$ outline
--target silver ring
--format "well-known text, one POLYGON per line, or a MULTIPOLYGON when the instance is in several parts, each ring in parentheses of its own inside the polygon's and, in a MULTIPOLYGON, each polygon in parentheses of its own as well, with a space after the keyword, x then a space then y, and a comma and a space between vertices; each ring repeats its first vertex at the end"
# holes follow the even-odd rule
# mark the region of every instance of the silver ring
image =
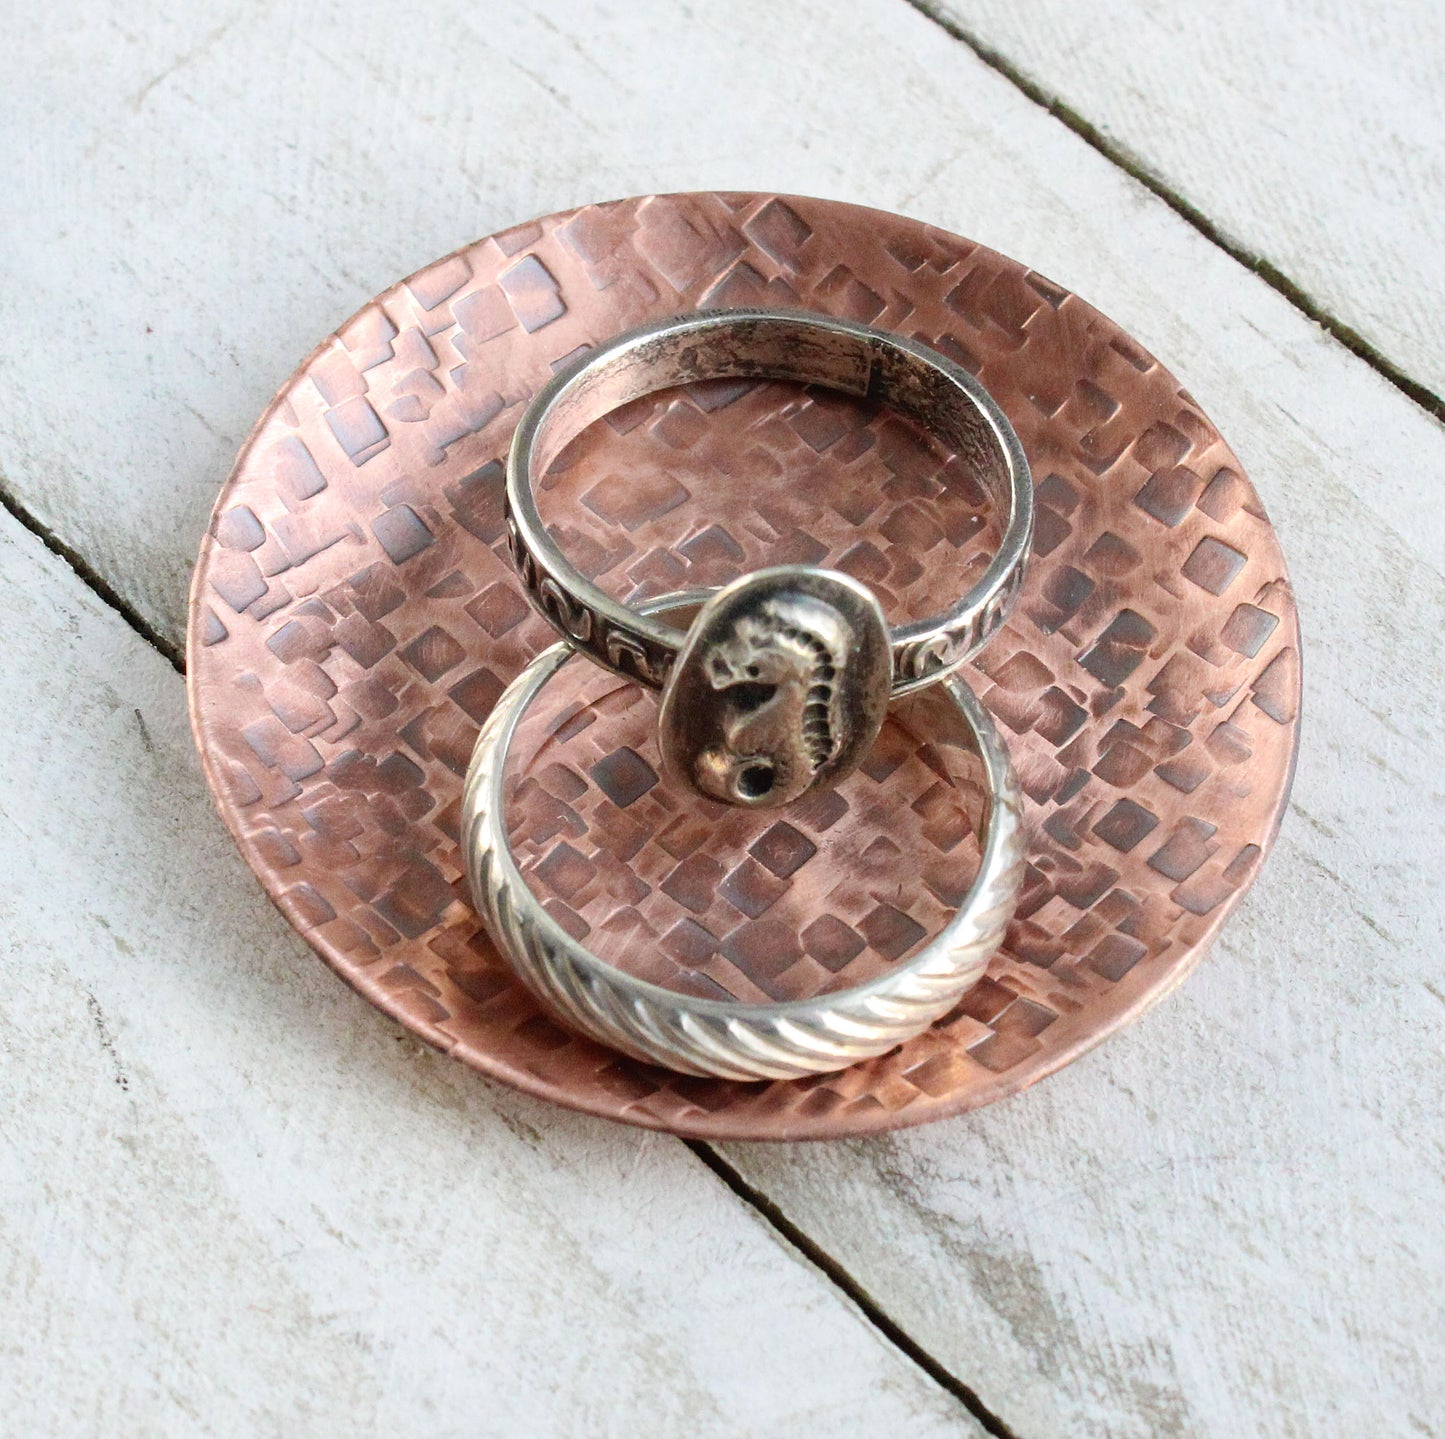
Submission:
MULTIPOLYGON (((633 1057, 689 1074, 740 1080, 788 1079, 832 1071, 885 1052, 944 1015, 983 974, 1014 912, 1025 866, 1020 786, 992 720, 966 685, 953 676, 942 687, 954 704, 939 709, 961 721, 957 735, 931 734, 935 747, 958 743, 978 753, 989 800, 981 829, 982 860, 968 894, 948 924, 913 957, 869 983, 809 1000, 758 1005, 694 998, 628 975, 593 954, 554 919, 526 884, 511 848, 504 814, 506 761, 519 721, 549 679, 575 655, 570 647, 557 644, 533 660, 504 692, 479 733, 467 774, 462 805, 461 848, 475 906, 502 954, 532 993, 570 1026, 633 1057)), ((650 610, 697 602, 696 595, 654 601, 650 610)))
POLYGON ((539 608, 568 641, 604 665, 653 688, 661 688, 684 639, 675 627, 614 600, 572 565, 547 533, 536 504, 535 486, 566 443, 595 420, 636 398, 666 388, 717 377, 771 378, 822 386, 894 408, 946 442, 973 465, 994 503, 1007 514, 1002 544, 976 585, 943 615, 898 627, 889 634, 893 660, 892 694, 901 695, 954 671, 982 647, 1002 623, 1018 589, 1029 552, 1033 521, 1033 492, 1028 463, 1013 428, 991 396, 968 372, 922 343, 851 321, 793 310, 742 309, 699 312, 623 333, 562 369, 532 400, 514 432, 507 465, 507 506, 517 565, 539 608))
POLYGON ((845 320, 805 312, 734 310, 702 312, 634 330, 605 344, 563 370, 533 399, 515 430, 507 465, 507 512, 515 562, 532 602, 569 644, 608 668, 666 692, 659 733, 664 763, 674 778, 715 800, 757 807, 787 804, 815 786, 844 777, 872 745, 891 696, 903 695, 947 676, 977 652, 1002 624, 1021 586, 1032 537, 1033 497, 1029 466, 1011 425, 986 390, 966 371, 917 341, 845 320), (647 611, 617 602, 574 567, 546 532, 535 499, 536 484, 567 442, 602 415, 645 394, 680 384, 723 377, 772 378, 819 385, 880 403, 908 415, 967 459, 1006 519, 1001 546, 974 587, 943 615, 889 630, 873 594, 845 575, 811 566, 784 566, 745 576, 708 602, 687 634, 647 611))

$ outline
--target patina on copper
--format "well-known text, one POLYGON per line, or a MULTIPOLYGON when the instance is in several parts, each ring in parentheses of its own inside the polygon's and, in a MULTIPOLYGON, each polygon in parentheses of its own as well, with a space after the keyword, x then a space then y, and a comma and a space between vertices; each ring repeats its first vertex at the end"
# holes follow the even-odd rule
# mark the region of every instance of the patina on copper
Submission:
MULTIPOLYGON (((1258 500, 1219 434, 1162 366, 1080 299, 997 253, 901 217, 792 196, 691 194, 590 206, 503 232, 431 266, 369 305, 308 359, 257 427, 223 492, 195 576, 189 645, 192 720, 222 815, 277 904, 339 974, 421 1036, 496 1078, 575 1107, 635 1123, 707 1137, 827 1138, 927 1121, 1008 1095, 1068 1062, 1166 992, 1197 960, 1256 872, 1284 804, 1297 732, 1299 637, 1282 555, 1258 500), (673 1076, 569 1034, 543 1015, 481 934, 458 862, 456 827, 462 775, 478 728, 503 684, 553 636, 528 609, 506 555, 500 461, 521 408, 561 359, 628 327, 699 305, 797 304, 918 336, 979 376, 1018 430, 1036 478, 1035 556, 1018 609, 966 674, 1002 726, 1027 795, 1031 864, 1019 916, 986 979, 932 1029, 886 1056, 813 1081, 741 1084, 673 1076)), ((599 672, 559 706, 516 780, 515 821, 535 892, 649 977, 758 999, 854 982, 905 955, 936 927, 967 860, 969 793, 941 774, 924 736, 891 721, 846 786, 772 813, 731 810, 724 828, 663 779, 650 740, 656 699, 599 672)), ((622 598, 722 583, 761 565, 806 561, 865 581, 893 624, 932 614, 962 590, 998 537, 961 464, 892 415, 786 385, 721 382, 638 401, 581 435, 550 470, 540 503, 570 557, 622 598)))

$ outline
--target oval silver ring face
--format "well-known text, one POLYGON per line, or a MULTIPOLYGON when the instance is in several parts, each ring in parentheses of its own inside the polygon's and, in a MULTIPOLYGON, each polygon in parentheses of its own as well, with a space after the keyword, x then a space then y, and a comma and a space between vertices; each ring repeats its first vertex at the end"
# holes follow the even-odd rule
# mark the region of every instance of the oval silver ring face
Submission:
POLYGON ((659 742, 665 766, 675 780, 719 802, 762 809, 791 803, 820 783, 834 783, 856 768, 876 738, 887 707, 892 681, 892 661, 886 621, 872 592, 843 574, 802 565, 760 570, 720 590, 701 607, 671 669, 664 691, 659 719, 659 742))

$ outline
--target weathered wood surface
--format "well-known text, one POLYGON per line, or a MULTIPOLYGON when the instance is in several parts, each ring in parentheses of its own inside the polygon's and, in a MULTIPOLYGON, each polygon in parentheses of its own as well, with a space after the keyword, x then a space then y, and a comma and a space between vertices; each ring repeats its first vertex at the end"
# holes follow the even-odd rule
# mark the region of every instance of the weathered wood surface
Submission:
POLYGON ((1223 0, 1207 5, 1061 0, 916 0, 924 9, 945 18, 1080 118, 1242 251, 1263 261, 1415 381, 1445 397, 1445 276, 1438 259, 1445 242, 1445 92, 1440 84, 1445 55, 1445 10, 1429 3, 1359 5, 1332 0, 1223 0))
POLYGON ((0 1308, 0 1432, 10 1435, 587 1434, 836 1435, 862 1419, 873 1433, 981 1436, 984 1431, 677 1141, 588 1120, 484 1083, 381 1017, 327 974, 259 893, 214 817, 193 757, 180 676, 30 535, 0 515, 0 679, 12 719, 0 816, 6 871, 0 1198, 5 1303, 0 1308))
MULTIPOLYGON (((1307 726, 1295 802, 1278 851, 1212 959, 1159 1012, 1028 1096, 951 1124, 851 1146, 728 1149, 728 1158, 1019 1436, 1445 1433, 1442 1096, 1441 685, 1445 678, 1445 438, 1441 426, 903 0, 713 7, 639 3, 491 7, 312 6, 305 19, 260 8, 52 6, 11 19, 23 59, 8 84, 3 254, 0 465, 7 494, 75 551, 169 643, 179 641, 186 575, 218 483, 255 414, 309 344, 395 277, 485 230, 591 197, 655 189, 764 184, 903 209, 1026 258, 1127 325, 1182 376, 1243 457, 1279 528, 1297 583, 1306 642, 1307 726)), ((153 1433, 202 1404, 202 1427, 250 1433, 239 1397, 286 1354, 277 1412, 326 1399, 362 1428, 431 1399, 439 1430, 589 1427, 595 1388, 621 1369, 606 1422, 678 1432, 777 1432, 826 1395, 860 1400, 860 1427, 968 1425, 901 1361, 891 1364, 819 1280, 765 1241, 680 1147, 542 1109, 420 1053, 329 978, 267 912, 204 806, 179 727, 179 686, 29 538, 7 547, 5 629, 39 634, 10 689, 35 788, 4 794, 7 868, 34 872, 5 898, 13 971, 39 987, 16 995, 5 1203, 23 1359, 0 1389, 41 1416, 99 1414, 153 1433), (82 991, 90 989, 132 1088, 122 1092, 82 991), (112 814, 140 825, 145 844, 117 842, 112 814), (645 1314, 650 1340, 632 1342, 622 1314, 645 1314), (168 759, 149 758, 133 709, 168 759)))

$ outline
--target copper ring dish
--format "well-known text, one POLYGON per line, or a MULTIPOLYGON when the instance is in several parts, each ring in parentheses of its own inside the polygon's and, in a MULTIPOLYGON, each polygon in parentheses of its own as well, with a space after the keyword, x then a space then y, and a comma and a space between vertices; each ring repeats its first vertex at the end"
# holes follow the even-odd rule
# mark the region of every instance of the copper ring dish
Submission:
MULTIPOLYGON (((221 494, 194 576, 187 660, 192 722, 221 815, 273 900, 336 972, 410 1030, 494 1079, 594 1114, 698 1137, 819 1138, 868 1133, 953 1115, 1017 1091, 1077 1057, 1166 993, 1198 960, 1257 872, 1284 807, 1297 739, 1300 656, 1294 603, 1277 539, 1236 458, 1178 381, 1118 327, 1066 290, 991 250, 910 219, 830 202, 767 194, 693 193, 588 206, 502 231, 424 269, 366 306, 306 360, 259 422, 221 494), (1001 727, 1023 788, 1028 862, 1019 911, 985 978, 920 1035, 874 1059, 807 1080, 746 1082, 672 1074, 567 1031, 551 1019, 490 946, 470 903, 458 845, 463 773, 478 732, 502 690, 553 637, 529 609, 506 554, 502 460, 521 411, 559 365, 621 330, 691 309, 749 306, 815 309, 921 340, 978 378, 1017 430, 1036 480, 1033 557, 1018 605, 988 648, 960 672, 1001 727)), ((512 756, 511 848, 545 911, 612 964, 679 992, 785 1002, 867 982, 927 944, 958 900, 959 857, 975 833, 979 788, 939 767, 927 738, 893 715, 854 775, 784 811, 730 810, 678 791, 658 772, 654 697, 591 666, 569 665, 550 682, 512 756)), ((576 438, 543 478, 537 503, 566 554, 620 603, 719 585, 767 564, 824 564, 869 585, 895 627, 933 614, 969 587, 999 535, 957 455, 868 403, 777 382, 717 381, 635 401, 576 438)))

